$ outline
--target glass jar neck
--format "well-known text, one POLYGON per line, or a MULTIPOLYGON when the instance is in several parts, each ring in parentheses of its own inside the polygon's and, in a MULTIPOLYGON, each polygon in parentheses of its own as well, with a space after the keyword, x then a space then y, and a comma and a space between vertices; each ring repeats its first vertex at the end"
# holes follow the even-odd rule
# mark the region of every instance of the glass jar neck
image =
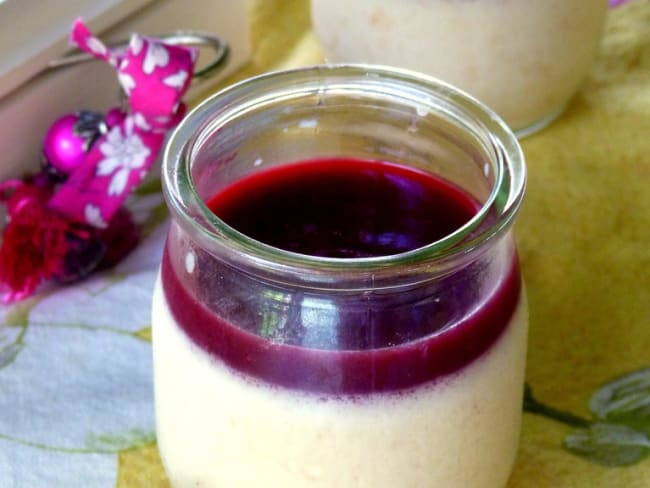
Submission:
POLYGON ((516 138, 499 117, 473 98, 435 79, 400 69, 363 65, 328 65, 268 74, 236 84, 209 98, 190 113, 172 135, 165 153, 163 168, 163 189, 175 221, 192 240, 215 258, 243 271, 270 280, 316 288, 332 286, 354 288, 393 286, 398 275, 406 282, 413 282, 428 276, 443 274, 472 260, 509 228, 522 200, 525 184, 524 158, 516 138), (250 238, 223 222, 204 203, 211 193, 236 179, 267 167, 316 155, 368 152, 367 146, 373 147, 373 158, 385 153, 385 159, 415 161, 420 168, 433 173, 439 172, 474 195, 480 203, 480 209, 466 224, 428 245, 400 254, 356 259, 317 257, 285 251, 250 238), (328 140, 327 149, 321 148, 315 141, 328 140), (277 149, 280 144, 293 149, 284 153, 277 149), (403 153, 387 154, 389 148, 396 147, 403 153))

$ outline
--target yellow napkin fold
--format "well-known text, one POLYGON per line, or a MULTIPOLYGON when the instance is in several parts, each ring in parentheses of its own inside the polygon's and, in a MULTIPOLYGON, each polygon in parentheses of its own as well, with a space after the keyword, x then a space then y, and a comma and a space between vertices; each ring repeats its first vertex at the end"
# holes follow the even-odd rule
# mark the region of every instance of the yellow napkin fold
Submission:
MULTIPOLYGON (((650 1, 637 1, 610 12, 604 40, 592 74, 563 117, 546 130, 522 142, 530 173, 528 193, 516 230, 530 301, 530 331, 527 378, 537 397, 546 404, 587 417, 589 397, 604 383, 623 374, 650 366, 650 1)), ((520 452, 509 486, 513 488, 614 487, 637 488, 650 486, 650 457, 628 467, 604 467, 568 453, 560 447, 571 428, 551 420, 525 414, 520 452)))

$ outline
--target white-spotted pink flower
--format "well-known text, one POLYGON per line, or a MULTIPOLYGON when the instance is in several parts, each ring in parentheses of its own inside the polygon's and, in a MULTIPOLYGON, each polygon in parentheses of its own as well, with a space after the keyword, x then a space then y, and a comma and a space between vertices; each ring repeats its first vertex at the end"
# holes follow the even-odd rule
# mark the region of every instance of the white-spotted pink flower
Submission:
POLYGON ((126 189, 131 171, 140 169, 144 166, 151 151, 143 142, 139 135, 134 131, 135 125, 133 119, 128 117, 124 125, 124 134, 121 127, 114 127, 107 135, 105 141, 100 144, 99 148, 104 157, 97 166, 97 176, 113 175, 107 190, 107 195, 121 195, 126 189))

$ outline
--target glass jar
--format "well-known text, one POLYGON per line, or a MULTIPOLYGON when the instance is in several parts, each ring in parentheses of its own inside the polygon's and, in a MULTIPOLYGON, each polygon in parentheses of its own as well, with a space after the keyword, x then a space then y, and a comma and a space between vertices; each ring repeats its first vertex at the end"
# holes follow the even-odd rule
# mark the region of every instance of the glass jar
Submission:
POLYGON ((387 64, 417 70, 439 78, 470 93, 491 107, 521 136, 540 130, 561 113, 590 70, 600 41, 607 9, 607 0, 421 0, 357 0, 353 1, 311 0, 314 29, 321 41, 327 59, 336 62, 361 62, 387 64))
MULTIPOLYGON (((516 138, 493 112, 454 88, 412 72, 365 65, 320 66, 269 74, 234 85, 203 102, 181 123, 169 141, 163 164, 163 188, 173 217, 153 301, 153 343, 158 447, 173 486, 274 487, 503 487, 508 477, 518 444, 526 352, 527 310, 511 228, 526 186, 524 160, 516 138), (363 257, 321 257, 275 248, 238 231, 217 217, 204 202, 245 180, 290 167, 344 156, 383 168, 384 162, 444 181, 476 203, 472 218, 432 242, 398 254, 363 257)), ((380 221, 391 209, 378 207, 380 221)), ((280 221, 291 216, 268 214, 280 221)))

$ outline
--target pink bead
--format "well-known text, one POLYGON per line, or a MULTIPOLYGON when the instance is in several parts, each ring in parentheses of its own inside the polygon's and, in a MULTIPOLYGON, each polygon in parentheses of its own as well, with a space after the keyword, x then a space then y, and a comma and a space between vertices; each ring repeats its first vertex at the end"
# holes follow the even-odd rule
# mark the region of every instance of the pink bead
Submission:
POLYGON ((85 156, 85 152, 84 148, 85 142, 83 137, 75 134, 75 126, 79 117, 75 114, 70 114, 62 117, 53 123, 45 136, 43 148, 44 154, 46 159, 53 168, 64 174, 69 174, 83 162, 85 156))

